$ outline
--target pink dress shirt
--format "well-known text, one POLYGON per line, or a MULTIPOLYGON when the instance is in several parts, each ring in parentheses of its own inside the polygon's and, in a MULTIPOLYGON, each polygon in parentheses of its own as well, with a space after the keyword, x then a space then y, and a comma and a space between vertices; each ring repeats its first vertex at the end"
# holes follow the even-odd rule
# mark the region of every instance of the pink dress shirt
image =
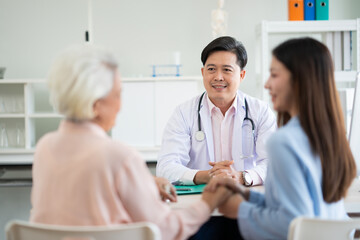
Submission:
POLYGON ((207 204, 202 200, 195 203, 187 209, 173 210, 165 203, 160 200, 159 193, 153 178, 139 154, 133 149, 113 140, 97 125, 89 122, 83 123, 75 123, 68 121, 63 121, 60 125, 58 131, 47 134, 38 143, 34 157, 33 172, 33 184, 31 200, 32 206, 30 221, 42 223, 64 225, 110 225, 146 221, 152 222, 159 226, 162 234, 162 239, 185 239, 197 231, 202 224, 210 218, 210 210, 207 204))
MULTIPOLYGON (((226 160, 233 160, 232 153, 232 143, 234 124, 234 116, 237 110, 237 94, 232 104, 226 112, 224 116, 220 109, 213 104, 207 95, 206 97, 210 116, 211 116, 212 127, 214 147, 214 152, 215 162, 218 162, 226 160)), ((251 177, 254 185, 262 184, 262 180, 255 170, 247 170, 251 177)))

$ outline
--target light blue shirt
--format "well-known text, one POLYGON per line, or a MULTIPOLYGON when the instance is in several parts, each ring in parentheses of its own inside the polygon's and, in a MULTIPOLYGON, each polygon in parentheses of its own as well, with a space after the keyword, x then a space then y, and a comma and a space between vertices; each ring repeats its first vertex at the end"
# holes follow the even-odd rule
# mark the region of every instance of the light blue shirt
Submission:
POLYGON ((330 204, 325 202, 323 198, 321 185, 322 181, 322 171, 320 158, 312 152, 310 144, 306 134, 303 130, 297 117, 293 117, 287 124, 272 135, 267 144, 268 155, 270 160, 268 166, 267 179, 265 183, 265 194, 252 191, 250 193, 249 202, 244 201, 240 205, 238 215, 238 223, 242 236, 246 239, 286 239, 290 222, 298 216, 316 217, 330 219, 348 219, 344 206, 343 200, 330 204))

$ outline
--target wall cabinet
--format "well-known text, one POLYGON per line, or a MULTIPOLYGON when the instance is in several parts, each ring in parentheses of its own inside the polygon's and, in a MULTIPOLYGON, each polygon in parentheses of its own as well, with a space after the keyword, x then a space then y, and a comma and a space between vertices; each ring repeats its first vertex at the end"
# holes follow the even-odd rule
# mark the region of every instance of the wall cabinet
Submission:
POLYGON ((351 42, 348 47, 353 49, 351 54, 352 68, 345 71, 340 69, 335 72, 335 78, 338 85, 343 86, 349 86, 354 87, 354 83, 356 78, 356 72, 360 70, 360 63, 359 59, 360 55, 360 19, 353 20, 341 20, 319 21, 262 21, 256 30, 257 42, 256 56, 257 62, 256 70, 258 82, 261 85, 259 89, 263 89, 262 96, 263 100, 269 100, 267 91, 263 87, 269 75, 269 69, 271 57, 271 51, 275 46, 289 38, 308 36, 312 37, 324 43, 329 46, 331 45, 330 50, 333 55, 334 62, 343 61, 343 54, 337 55, 335 50, 341 50, 344 46, 343 38, 340 38, 339 46, 335 46, 337 41, 338 40, 329 37, 333 37, 339 33, 350 32, 352 37, 351 42), (341 83, 349 83, 347 85, 341 83))
MULTIPOLYGON (((168 78, 123 78, 122 108, 117 118, 116 124, 109 134, 114 138, 122 141, 137 148, 147 161, 156 161, 158 151, 161 144, 161 139, 163 130, 171 114, 177 105, 193 97, 198 94, 203 90, 201 77, 172 77, 168 78)), ((19 164, 32 163, 33 156, 36 144, 41 137, 48 132, 56 130, 63 116, 55 112, 49 102, 49 96, 46 84, 44 79, 5 80, 0 80, 0 164, 19 164)))
POLYGON ((344 113, 345 121, 349 131, 350 122, 356 75, 360 68, 360 18, 353 20, 341 20, 319 21, 262 21, 256 30, 257 47, 256 52, 257 65, 256 67, 257 81, 259 89, 263 89, 262 94, 262 98, 266 101, 270 102, 269 95, 266 89, 263 87, 269 76, 269 69, 271 58, 271 50, 280 43, 288 39, 292 38, 309 36, 322 42, 328 46, 333 58, 335 69, 335 79, 341 100, 344 113))

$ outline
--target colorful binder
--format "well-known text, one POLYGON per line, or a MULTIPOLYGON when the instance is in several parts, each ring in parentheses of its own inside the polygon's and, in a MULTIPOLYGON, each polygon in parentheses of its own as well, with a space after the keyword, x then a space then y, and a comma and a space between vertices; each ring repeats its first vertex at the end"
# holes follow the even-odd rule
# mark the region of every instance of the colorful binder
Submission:
POLYGON ((316 0, 315 8, 316 16, 316 20, 329 20, 329 0, 316 0))
POLYGON ((292 21, 299 21, 304 20, 304 0, 288 0, 288 4, 289 20, 292 21))
POLYGON ((315 0, 305 0, 304 7, 304 20, 315 20, 315 0))

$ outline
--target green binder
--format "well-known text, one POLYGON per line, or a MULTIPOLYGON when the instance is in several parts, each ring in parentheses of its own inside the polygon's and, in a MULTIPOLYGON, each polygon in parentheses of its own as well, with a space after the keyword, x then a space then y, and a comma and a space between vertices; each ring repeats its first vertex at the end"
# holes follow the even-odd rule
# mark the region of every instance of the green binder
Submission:
POLYGON ((315 13, 316 19, 317 20, 329 20, 329 0, 316 0, 316 5, 315 9, 316 15, 315 13))
POLYGON ((195 194, 199 194, 203 192, 203 190, 206 185, 207 184, 202 184, 200 185, 186 185, 174 186, 176 190, 177 195, 195 194))

